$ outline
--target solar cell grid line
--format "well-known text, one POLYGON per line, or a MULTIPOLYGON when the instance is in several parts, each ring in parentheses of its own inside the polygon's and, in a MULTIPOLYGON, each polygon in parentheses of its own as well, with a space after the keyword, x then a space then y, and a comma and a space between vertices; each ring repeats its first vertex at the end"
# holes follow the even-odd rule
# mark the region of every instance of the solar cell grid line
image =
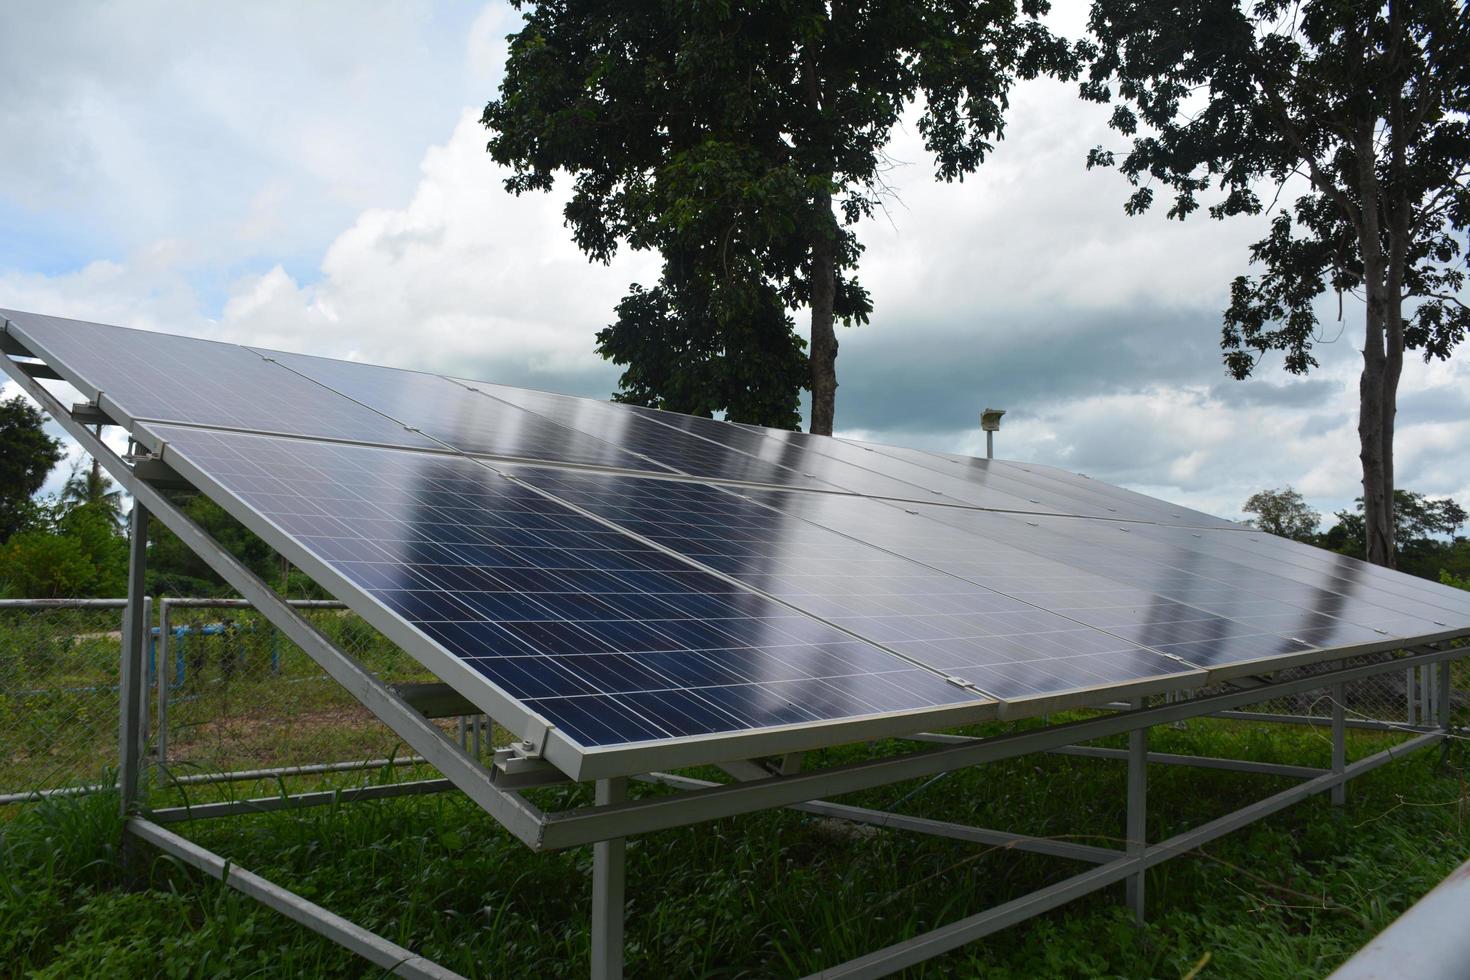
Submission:
POLYGON ((624 449, 658 461, 685 475, 761 485, 789 486, 806 489, 839 492, 843 489, 790 468, 729 449, 651 422, 620 406, 606 402, 453 377, 449 379, 490 397, 534 413, 558 424, 595 436, 624 449))
MULTIPOLYGON (((1179 548, 1171 548, 1149 540, 1147 536, 1109 524, 1039 516, 1027 520, 982 512, 922 507, 926 518, 1060 561, 1210 614, 1211 620, 1190 625, 1175 622, 1182 612, 1170 606, 1160 610, 1160 616, 1136 625, 1135 632, 1116 624, 1112 631, 1148 639, 1151 647, 1169 652, 1211 669, 1214 677, 1260 662, 1276 660, 1282 666, 1326 658, 1325 650, 1390 648, 1396 643, 1440 636, 1445 630, 1426 620, 1402 616, 1316 585, 1179 548)), ((1188 531, 1201 535, 1237 532, 1188 531)))
POLYGON ((784 464, 864 495, 929 502, 943 501, 1008 511, 1077 514, 1088 516, 1108 516, 1100 509, 1091 509, 1085 503, 1052 494, 1045 500, 1039 498, 1035 489, 1000 479, 983 482, 959 478, 953 475, 874 452, 836 438, 748 425, 735 425, 711 419, 630 406, 633 410, 656 422, 738 450, 780 460, 784 464))
POLYGON ((1048 503, 1053 512, 1063 509, 1069 501, 1073 514, 1145 521, 1156 523, 1207 526, 1237 526, 1221 518, 1071 474, 1065 479, 1058 477, 1054 468, 1003 460, 985 459, 875 443, 840 440, 867 451, 961 478, 983 482, 1048 503))
MULTIPOLYGON (((1045 699, 1049 704, 1072 692, 1177 689, 1203 683, 1204 674, 1194 666, 1006 594, 894 554, 719 487, 628 478, 613 474, 544 469, 513 471, 517 477, 620 527, 898 654, 965 681, 1008 704, 1045 699)), ((776 496, 880 505, 850 495, 770 494, 776 496)), ((879 516, 902 515, 902 511, 885 508, 879 516)))
POLYGON ((880 649, 639 542, 463 457, 157 425, 148 427, 168 460, 214 485, 220 503, 238 503, 232 512, 294 545, 305 571, 325 566, 361 592, 338 595, 374 623, 389 611, 480 677, 501 697, 522 706, 583 749, 614 748, 662 740, 691 739, 787 726, 829 730, 881 716, 914 715, 914 731, 936 721, 953 725, 994 715, 993 703, 880 649))
POLYGON ((597 438, 465 387, 440 375, 363 363, 249 347, 294 372, 402 424, 409 424, 454 450, 470 454, 667 473, 670 469, 597 438))
POLYGON ((14 311, 0 311, 8 322, 7 330, 65 377, 70 384, 125 426, 132 420, 157 420, 421 448, 433 448, 434 443, 377 414, 236 345, 14 311))

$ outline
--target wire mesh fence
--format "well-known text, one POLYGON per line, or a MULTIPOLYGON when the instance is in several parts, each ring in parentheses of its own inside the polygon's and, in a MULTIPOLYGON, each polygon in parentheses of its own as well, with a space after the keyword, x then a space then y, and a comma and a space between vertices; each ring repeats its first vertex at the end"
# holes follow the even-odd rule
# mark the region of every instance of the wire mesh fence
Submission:
MULTIPOLYGON (((159 603, 159 671, 155 684, 157 729, 153 753, 165 777, 291 767, 350 765, 405 755, 399 738, 244 601, 165 599, 159 603)), ((321 633, 383 680, 392 684, 433 682, 433 675, 340 603, 303 601, 292 603, 321 633)))
MULTIPOLYGON (((146 748, 155 778, 187 782, 284 769, 332 771, 409 758, 398 737, 243 600, 166 598, 149 604, 146 748)), ((124 599, 0 601, 0 802, 12 802, 28 794, 88 785, 117 763, 118 684, 124 599)), ((1396 670, 1344 685, 1343 700, 1350 722, 1395 726, 1434 725, 1440 690, 1437 670, 1396 670)), ((291 604, 327 638, 389 684, 433 683, 433 674, 340 603, 331 601, 296 601, 291 604)), ((1330 687, 1258 703, 1233 715, 1280 721, 1331 718, 1333 701, 1330 687)), ((491 750, 494 732, 483 719, 440 719, 439 723, 477 753, 491 750)), ((1455 662, 1451 698, 1457 717, 1470 713, 1470 659, 1455 662)), ((1308 676, 1336 665, 1322 664, 1280 672, 1286 676, 1308 676)), ((1351 663, 1390 658, 1383 653, 1351 663)))
POLYGON ((64 787, 90 781, 117 762, 118 690, 123 600, 0 600, 0 796, 64 787))

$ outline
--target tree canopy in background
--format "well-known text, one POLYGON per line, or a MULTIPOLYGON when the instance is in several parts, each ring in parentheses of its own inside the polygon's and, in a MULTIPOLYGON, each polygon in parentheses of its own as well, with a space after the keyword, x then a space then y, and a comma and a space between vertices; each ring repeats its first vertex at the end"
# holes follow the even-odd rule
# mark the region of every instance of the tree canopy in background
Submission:
POLYGON ((1261 530, 1300 541, 1309 541, 1317 533, 1321 520, 1321 514, 1309 506, 1301 494, 1288 485, 1284 489, 1260 491, 1248 498, 1242 508, 1243 512, 1258 515, 1250 523, 1261 530))
POLYGON ((663 255, 661 281, 648 290, 636 283, 618 308, 616 321, 598 335, 598 352, 626 368, 618 397, 641 404, 768 425, 795 426, 801 387, 812 390, 811 432, 831 434, 835 410, 837 340, 834 324, 866 322, 873 304, 854 274, 862 249, 852 227, 880 206, 889 133, 911 102, 922 100, 919 131, 943 180, 959 180, 976 169, 1001 136, 1008 93, 1015 81, 1045 72, 1074 77, 1076 54, 1040 23, 1046 0, 854 0, 708 4, 684 0, 525 2, 524 26, 512 37, 504 82, 483 115, 494 159, 515 169, 505 186, 514 193, 551 189, 557 172, 572 177, 572 196, 563 213, 576 243, 592 260, 608 261, 620 245, 663 255), (788 310, 811 308, 810 349, 795 335, 788 310))
MULTIPOLYGON (((1423 494, 1396 489, 1395 517, 1396 564, 1401 570, 1434 580, 1446 572, 1460 576, 1470 575, 1470 541, 1456 536, 1470 516, 1456 501, 1450 498, 1429 498, 1423 494)), ((1336 512, 1338 523, 1321 537, 1321 544, 1343 553, 1361 556, 1365 547, 1364 505, 1361 498, 1356 501, 1356 510, 1336 512)))
POLYGON ((1084 98, 1114 103, 1112 127, 1133 140, 1121 159, 1099 146, 1087 164, 1118 167, 1137 188, 1125 208, 1134 215, 1151 207, 1157 188, 1172 192, 1168 216, 1181 219, 1200 208, 1200 196, 1217 188, 1208 212, 1216 218, 1273 211, 1269 234, 1249 251, 1261 273, 1234 279, 1222 337, 1227 369, 1238 378, 1248 376, 1268 351, 1284 351, 1286 370, 1300 374, 1317 365, 1312 349, 1320 337, 1319 302, 1349 292, 1365 301, 1359 428, 1366 553, 1370 561, 1391 566, 1395 559, 1393 439, 1397 392, 1405 351, 1446 359, 1470 328, 1470 309, 1457 295, 1465 283, 1465 236, 1470 216, 1470 13, 1460 0, 1370 3, 1329 0, 1202 0, 1184 5, 1165 0, 1092 0, 1090 28, 1094 40, 1084 98), (1277 197, 1296 197, 1277 211, 1277 197))
POLYGON ((0 544, 36 520, 37 514, 34 496, 39 492, 51 470, 63 457, 62 443, 44 432, 44 414, 23 396, 17 395, 0 403, 0 544))

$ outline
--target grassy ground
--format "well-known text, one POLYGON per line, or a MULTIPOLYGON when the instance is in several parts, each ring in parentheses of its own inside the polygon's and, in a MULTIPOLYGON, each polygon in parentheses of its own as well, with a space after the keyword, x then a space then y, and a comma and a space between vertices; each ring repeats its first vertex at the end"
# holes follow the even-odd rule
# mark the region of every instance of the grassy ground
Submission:
MULTIPOLYGON (((1457 741, 1444 761, 1433 751, 1382 768, 1350 786, 1348 807, 1335 810, 1320 796, 1155 869, 1149 876, 1150 926, 1136 931, 1120 908, 1120 885, 910 971, 913 977, 1061 977, 1296 977, 1325 975, 1470 854, 1470 817, 1463 775, 1470 753, 1457 741)), ((629 843, 628 975, 758 977, 802 975, 996 904, 1082 870, 1069 862, 911 835, 861 829, 781 811, 649 835, 629 843)), ((586 975, 591 848, 534 856, 463 798, 446 794, 183 825, 185 835, 375 931, 472 976, 548 977, 586 975)), ((100 796, 14 808, 0 827, 0 976, 79 977, 372 976, 362 962, 237 894, 149 852, 120 863, 115 797, 100 796)), ((1115 842, 1121 832, 1124 768, 1119 762, 1037 755, 955 774, 901 804, 904 812, 1098 843, 1115 842)), ((1161 838, 1292 784, 1287 779, 1155 765, 1150 770, 1150 838, 1161 838)), ((1320 765, 1329 762, 1325 731, 1199 719, 1153 732, 1155 749, 1320 765)), ((919 786, 913 783, 843 798, 866 806, 890 806, 919 786)), ((1358 732, 1350 737, 1350 758, 1362 757, 1394 740, 1358 732)), ((825 753, 819 762, 842 761, 894 749, 882 744, 825 753)), ((537 802, 550 809, 578 802, 577 790, 545 790, 537 802)), ((194 799, 272 791, 257 786, 194 790, 194 799)))

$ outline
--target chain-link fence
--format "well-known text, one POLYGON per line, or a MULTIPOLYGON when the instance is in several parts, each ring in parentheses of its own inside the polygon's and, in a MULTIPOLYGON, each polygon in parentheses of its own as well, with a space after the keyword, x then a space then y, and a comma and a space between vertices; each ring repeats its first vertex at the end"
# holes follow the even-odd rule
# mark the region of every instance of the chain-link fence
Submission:
MULTIPOLYGON (((1349 726, 1388 728, 1435 727, 1440 696, 1450 697, 1453 712, 1463 712, 1470 689, 1470 659, 1451 661, 1451 691, 1441 692, 1439 669, 1434 665, 1392 670, 1342 685, 1341 699, 1349 726)), ((1319 721, 1331 718, 1336 698, 1333 688, 1325 687, 1263 701, 1228 714, 1266 721, 1319 721)), ((1351 666, 1385 662, 1394 658, 1395 653, 1381 653, 1281 670, 1273 675, 1283 680, 1310 676, 1333 669, 1340 663, 1351 666)))
MULTIPOLYGON (((396 735, 243 600, 166 598, 147 602, 150 639, 145 699, 145 752, 154 784, 271 777, 284 771, 312 774, 414 761, 396 735)), ((120 599, 0 600, 0 803, 18 802, 40 793, 65 792, 92 785, 117 763, 121 629, 125 600, 120 599)), ((339 602, 293 600, 292 605, 331 641, 389 684, 433 683, 434 676, 339 602)), ((438 722, 470 748, 490 750, 491 732, 486 718, 444 719, 438 722)))
MULTIPOLYGON (((150 632, 146 737, 147 754, 161 780, 196 781, 269 774, 285 769, 326 772, 410 759, 399 738, 243 600, 165 598, 149 604, 150 632)), ((118 681, 124 599, 0 601, 0 802, 91 783, 117 762, 118 681)), ((1437 670, 1395 670, 1345 685, 1343 699, 1350 723, 1369 727, 1433 725, 1439 696, 1437 670)), ((427 670, 339 602, 294 601, 296 609, 335 644, 389 684, 432 683, 435 679, 427 670)), ((1262 702, 1234 715, 1269 721, 1327 719, 1332 714, 1332 690, 1328 688, 1262 702)), ((483 719, 447 719, 439 722, 477 752, 491 749, 491 730, 483 719)), ((1452 706, 1463 715, 1470 685, 1470 659, 1455 663, 1452 706)), ((1332 668, 1336 662, 1282 671, 1283 676, 1306 676, 1332 668)), ((1391 653, 1351 659, 1351 664, 1388 659, 1391 653)))
POLYGON ((0 600, 0 799, 92 782, 107 768, 117 764, 119 701, 118 692, 122 618, 125 600, 96 599, 88 600, 0 600))
MULTIPOLYGON (((154 742, 155 758, 167 778, 280 768, 340 768, 406 756, 398 737, 243 600, 165 599, 158 602, 159 672, 155 686, 157 730, 154 742)), ((291 604, 331 641, 389 684, 432 682, 436 679, 414 660, 340 603, 329 601, 296 601, 291 604)))

